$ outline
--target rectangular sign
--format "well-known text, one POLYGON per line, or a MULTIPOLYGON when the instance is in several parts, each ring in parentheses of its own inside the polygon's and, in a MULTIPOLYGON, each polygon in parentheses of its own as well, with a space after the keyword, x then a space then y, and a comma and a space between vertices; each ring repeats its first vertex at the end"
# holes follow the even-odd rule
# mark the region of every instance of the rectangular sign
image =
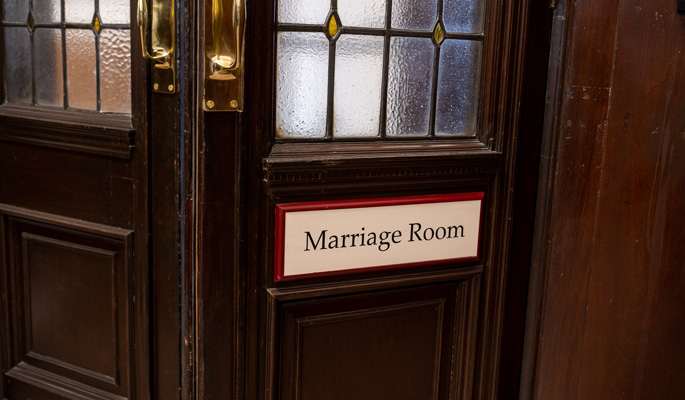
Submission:
POLYGON ((281 204, 276 205, 276 225, 274 265, 274 281, 278 281, 408 267, 477 260, 479 256, 479 243, 483 193, 469 193, 377 199, 281 204))

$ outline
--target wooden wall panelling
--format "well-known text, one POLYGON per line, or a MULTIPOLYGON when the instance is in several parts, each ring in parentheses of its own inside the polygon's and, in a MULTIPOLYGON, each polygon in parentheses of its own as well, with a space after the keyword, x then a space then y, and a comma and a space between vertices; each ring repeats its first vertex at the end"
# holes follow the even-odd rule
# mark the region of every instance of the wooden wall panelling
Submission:
POLYGON ((676 13, 676 5, 666 0, 651 1, 621 0, 614 44, 611 94, 608 104, 606 142, 598 202, 594 256, 591 263, 591 282, 587 296, 587 315, 578 393, 580 398, 617 398, 628 392, 635 398, 675 399, 685 394, 685 374, 682 370, 682 362, 685 358, 685 345, 682 340, 685 329, 685 251, 682 244, 685 239, 683 211, 685 204, 685 36, 685 16, 676 13))
POLYGON ((682 69, 685 26, 672 1, 643 2, 627 0, 600 3, 580 0, 566 4, 566 30, 557 34, 566 35, 565 76, 556 88, 561 95, 553 131, 548 131, 556 142, 551 175, 556 178, 540 192, 549 196, 539 213, 549 221, 536 238, 541 260, 540 290, 531 300, 537 324, 531 326, 534 342, 530 391, 521 394, 535 398, 679 398, 684 391, 681 365, 685 352, 681 338, 685 323, 682 305, 685 282, 682 266, 682 214, 685 179, 683 160, 675 155, 683 153, 685 74, 682 69))
POLYGON ((63 397, 73 393, 90 398, 145 398, 146 392, 137 385, 140 358, 146 359, 145 346, 135 337, 138 330, 147 330, 145 317, 138 313, 134 299, 144 300, 148 292, 144 281, 134 284, 133 251, 133 232, 128 230, 2 205, 0 211, 4 252, 3 267, 3 315, 11 322, 3 325, 3 374, 7 376, 6 396, 13 398, 45 397, 48 392, 63 397))
POLYGON ((576 356, 582 347, 585 296, 588 288, 594 236, 593 222, 597 212, 597 199, 605 141, 607 102, 610 90, 613 42, 607 39, 615 34, 618 0, 603 2, 579 0, 567 3, 571 10, 575 7, 576 12, 567 12, 568 35, 567 60, 574 60, 566 70, 561 100, 564 106, 558 115, 557 124, 556 177, 550 184, 553 188, 554 198, 551 203, 553 217, 548 228, 548 240, 563 242, 563 246, 549 248, 545 263, 554 263, 554 272, 547 276, 546 290, 555 295, 545 297, 545 310, 555 310, 552 315, 545 313, 546 319, 542 336, 542 347, 556 350, 542 354, 537 366, 536 382, 538 386, 536 394, 542 398, 558 398, 575 397, 580 369, 580 360, 576 356), (594 44, 595 51, 587 51, 590 42, 594 44))
POLYGON ((133 229, 137 221, 134 217, 136 210, 140 210, 138 202, 140 193, 135 191, 134 174, 132 170, 135 161, 110 158, 0 141, 0 192, 0 203, 9 204, 43 212, 109 225, 133 229))
POLYGON ((63 150, 102 155, 126 159, 130 157, 134 147, 134 132, 131 122, 131 118, 127 115, 115 115, 101 114, 94 118, 87 113, 59 110, 55 110, 10 104, 0 105, 0 121, 3 127, 0 131, 0 140, 22 143, 63 150))

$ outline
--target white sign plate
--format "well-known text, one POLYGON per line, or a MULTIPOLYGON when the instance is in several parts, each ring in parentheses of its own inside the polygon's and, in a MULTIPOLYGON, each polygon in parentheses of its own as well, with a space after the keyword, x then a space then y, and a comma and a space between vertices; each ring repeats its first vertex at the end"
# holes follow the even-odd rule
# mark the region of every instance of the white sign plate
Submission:
POLYGON ((478 260, 483 192, 457 194, 324 202, 280 204, 276 206, 276 240, 274 262, 274 281, 289 280, 320 276, 363 272, 382 269, 389 269, 478 260))

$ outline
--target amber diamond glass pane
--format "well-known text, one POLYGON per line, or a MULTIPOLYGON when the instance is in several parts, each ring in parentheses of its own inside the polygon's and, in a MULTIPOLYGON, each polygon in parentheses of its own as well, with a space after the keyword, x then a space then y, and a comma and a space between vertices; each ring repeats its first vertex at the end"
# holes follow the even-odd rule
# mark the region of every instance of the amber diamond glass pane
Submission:
POLYGON ((93 23, 94 30, 99 33, 101 28, 99 18, 98 20, 97 14, 94 18, 93 23))
POLYGON ((444 31, 441 23, 439 23, 435 25, 435 26, 433 34, 433 39, 436 44, 441 44, 444 39, 444 31))
POLYGON ((336 15, 331 15, 328 25, 328 30, 329 34, 331 37, 335 37, 338 32, 338 22, 335 16, 336 15))
POLYGON ((30 30, 33 31, 35 27, 34 18, 32 13, 29 13, 27 24, 30 30))

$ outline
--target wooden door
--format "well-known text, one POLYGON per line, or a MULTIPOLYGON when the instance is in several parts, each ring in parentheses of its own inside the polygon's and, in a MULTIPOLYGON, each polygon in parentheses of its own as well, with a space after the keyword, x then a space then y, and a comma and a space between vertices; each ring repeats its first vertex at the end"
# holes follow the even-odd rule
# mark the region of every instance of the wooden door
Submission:
MULTIPOLYGON (((494 399, 497 395, 500 377, 511 371, 501 367, 507 272, 528 272, 510 265, 509 256, 514 208, 514 186, 517 151, 523 151, 537 161, 534 130, 518 139, 529 9, 529 2, 487 1, 314 1, 263 0, 247 2, 244 84, 243 112, 218 112, 198 68, 197 105, 195 229, 196 393, 200 399, 494 399), (479 256, 465 261, 445 261, 405 268, 359 269, 350 260, 351 273, 315 274, 282 281, 278 272, 280 240, 277 210, 317 202, 326 206, 345 201, 368 202, 465 193, 483 194, 479 256), (455 86, 464 98, 443 95, 455 86), (372 52, 368 59, 354 59, 357 52, 372 52), (457 47, 467 49, 457 55, 451 52, 457 47), (452 109, 439 108, 454 100, 452 109), (404 89, 418 91, 410 96, 404 89)), ((212 2, 200 2, 197 10, 201 26, 212 20, 212 2)), ((199 51, 199 65, 210 60, 212 52, 199 51)), ((540 97, 530 96, 531 104, 539 104, 540 97)), ((200 50, 209 39, 198 38, 200 50)), ((513 329, 522 329, 522 318, 513 329)))
POLYGON ((2 33, 2 83, 0 107, 0 316, 0 396, 4 399, 128 399, 179 398, 181 361, 179 228, 180 176, 179 94, 153 93, 149 69, 141 54, 139 32, 131 23, 137 5, 103 0, 76 2, 66 0, 49 2, 2 0, 2 33))

